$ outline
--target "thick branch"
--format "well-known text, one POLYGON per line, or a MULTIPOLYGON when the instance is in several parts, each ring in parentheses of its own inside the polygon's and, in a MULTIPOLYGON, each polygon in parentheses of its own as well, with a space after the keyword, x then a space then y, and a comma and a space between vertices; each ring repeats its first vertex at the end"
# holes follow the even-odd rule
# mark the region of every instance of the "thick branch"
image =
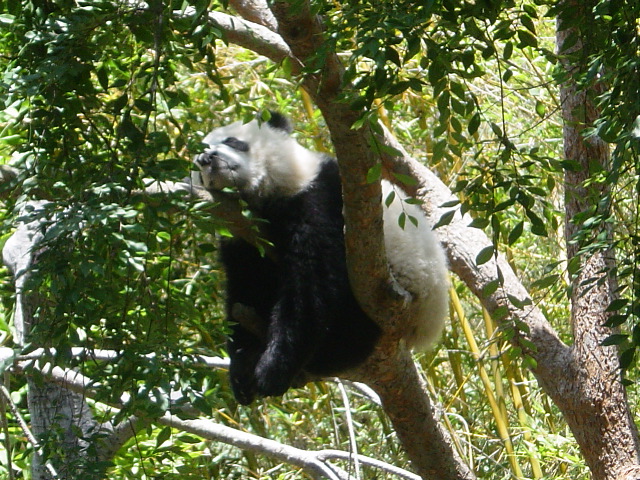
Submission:
POLYGON ((262 25, 273 31, 277 31, 277 22, 265 0, 230 0, 229 2, 230 6, 242 16, 247 21, 262 25))
MULTIPOLYGON (((328 52, 324 43, 323 28, 319 18, 311 14, 308 2, 297 2, 294 8, 290 2, 277 1, 271 6, 278 22, 280 33, 296 57, 305 63, 306 71, 320 72, 304 77, 305 86, 319 107, 328 126, 340 168, 343 185, 345 228, 345 242, 350 278, 355 295, 367 313, 388 329, 394 324, 408 322, 407 298, 392 280, 386 260, 382 223, 381 191, 379 182, 367 183, 367 171, 379 160, 369 146, 367 129, 352 129, 359 113, 352 110, 347 102, 338 100, 338 95, 343 94, 342 67, 335 52, 328 52)), ((449 436, 436 421, 428 398, 408 352, 391 337, 384 337, 365 366, 352 373, 355 377, 370 385, 380 396, 416 471, 423 477, 441 480, 470 479, 475 477, 456 453, 449 436)))
POLYGON ((407 299, 393 282, 387 266, 382 225, 381 190, 379 182, 368 183, 366 179, 368 170, 377 162, 368 144, 365 128, 355 129, 351 128, 358 118, 358 112, 352 110, 346 102, 337 101, 337 95, 341 93, 343 68, 335 52, 328 52, 324 44, 323 26, 318 17, 312 14, 309 2, 299 2, 294 8, 290 2, 277 1, 271 6, 279 24, 279 32, 290 47, 294 55, 304 62, 306 71, 319 72, 304 76, 304 84, 323 114, 331 135, 342 178, 345 226, 345 241, 350 277, 354 293, 367 313, 384 325, 391 318, 396 318, 404 312, 407 299))
POLYGON ((377 347, 373 355, 362 365, 346 376, 370 385, 380 397, 385 412, 392 421, 396 434, 407 451, 413 465, 424 479, 457 479, 472 480, 476 477, 469 469, 456 449, 449 434, 444 428, 440 420, 443 412, 437 411, 431 403, 423 381, 417 369, 410 352, 403 346, 383 340, 377 347))
MULTIPOLYGON (((253 51, 270 59, 276 63, 280 63, 288 58, 291 62, 292 72, 299 73, 302 65, 293 57, 289 47, 278 34, 266 26, 238 17, 215 11, 209 11, 207 17, 207 21, 217 28, 224 32, 225 40, 253 51)), ((191 6, 182 11, 175 11, 173 15, 194 18, 197 14, 196 9, 191 6)), ((268 22, 263 17, 261 21, 268 22)))

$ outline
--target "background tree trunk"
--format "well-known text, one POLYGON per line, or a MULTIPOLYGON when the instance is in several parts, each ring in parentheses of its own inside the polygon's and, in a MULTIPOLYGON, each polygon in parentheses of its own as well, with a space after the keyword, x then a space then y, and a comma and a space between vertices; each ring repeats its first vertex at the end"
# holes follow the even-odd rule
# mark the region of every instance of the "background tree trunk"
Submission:
MULTIPOLYGON (((614 272, 615 260, 613 251, 609 248, 581 253, 576 235, 582 227, 582 215, 597 206, 610 194, 607 182, 586 182, 596 169, 609 170, 610 155, 609 146, 597 137, 584 138, 584 129, 592 125, 598 117, 598 112, 591 99, 598 94, 597 86, 578 90, 574 76, 586 67, 577 60, 588 46, 582 31, 575 27, 566 28, 561 14, 558 21, 557 36, 558 51, 563 57, 568 80, 561 86, 560 98, 564 123, 563 131, 565 160, 573 161, 576 168, 567 168, 565 175, 566 248, 568 260, 579 258, 579 271, 571 280, 571 318, 574 340, 572 355, 578 378, 564 387, 562 396, 554 396, 554 400, 562 411, 596 480, 611 480, 621 478, 621 471, 638 464, 638 433, 629 410, 625 390, 621 380, 617 347, 602 345, 602 341, 614 332, 604 325, 608 317, 606 310, 614 298, 617 285, 614 272), (573 47, 565 49, 565 41, 575 34, 579 40, 573 47)), ((591 2, 583 2, 564 1, 564 9, 571 8, 573 18, 579 17, 584 25, 589 25, 591 2)), ((603 226, 602 230, 612 246, 612 235, 603 226)))
MULTIPOLYGON (((44 480, 52 477, 45 467, 45 459, 51 461, 60 478, 65 479, 77 478, 78 473, 82 471, 82 478, 89 480, 102 478, 104 469, 96 470, 99 465, 97 444, 87 440, 101 427, 93 418, 88 406, 82 396, 54 383, 50 383, 38 375, 27 375, 28 403, 32 433, 49 452, 44 460, 40 452, 36 451, 33 458, 31 472, 33 480, 44 480), (46 439, 55 439, 51 443, 46 439)), ((29 223, 22 223, 4 246, 3 253, 4 262, 14 274, 16 293, 16 309, 14 319, 16 334, 16 340, 19 345, 25 345, 34 322, 34 314, 38 307, 38 295, 29 286, 30 270, 37 260, 37 255, 43 237, 41 221, 36 220, 29 223)))

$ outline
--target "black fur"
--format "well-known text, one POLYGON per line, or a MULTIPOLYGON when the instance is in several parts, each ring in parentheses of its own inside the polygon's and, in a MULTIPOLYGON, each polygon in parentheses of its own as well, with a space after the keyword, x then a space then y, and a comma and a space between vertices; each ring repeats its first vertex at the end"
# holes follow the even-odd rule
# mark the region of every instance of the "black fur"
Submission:
POLYGON ((360 308, 352 293, 347 273, 344 242, 341 187, 337 164, 328 157, 315 180, 303 191, 291 197, 261 198, 259 205, 249 205, 255 215, 268 221, 261 228, 264 235, 273 245, 273 255, 261 256, 257 249, 240 239, 227 239, 221 245, 221 258, 227 274, 227 308, 230 319, 236 304, 253 308, 267 335, 249 331, 236 322, 228 345, 231 362, 230 375, 233 392, 241 404, 249 404, 257 396, 281 395, 305 372, 320 375, 336 374, 363 361, 371 352, 380 334, 380 329, 360 308))
POLYGON ((293 128, 288 118, 280 113, 273 111, 269 111, 270 117, 267 123, 271 128, 282 130, 287 133, 291 135, 293 128))

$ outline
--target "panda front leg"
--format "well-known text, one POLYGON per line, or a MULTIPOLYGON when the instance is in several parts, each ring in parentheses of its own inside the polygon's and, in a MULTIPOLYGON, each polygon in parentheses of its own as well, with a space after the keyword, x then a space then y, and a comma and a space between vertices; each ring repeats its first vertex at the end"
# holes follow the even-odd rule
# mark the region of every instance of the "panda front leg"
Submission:
POLYGON ((236 324, 232 326, 232 331, 227 344, 228 351, 230 359, 229 376, 232 390, 236 399, 240 404, 247 405, 251 403, 255 397, 257 392, 255 371, 264 349, 264 340, 260 339, 240 325, 236 324))

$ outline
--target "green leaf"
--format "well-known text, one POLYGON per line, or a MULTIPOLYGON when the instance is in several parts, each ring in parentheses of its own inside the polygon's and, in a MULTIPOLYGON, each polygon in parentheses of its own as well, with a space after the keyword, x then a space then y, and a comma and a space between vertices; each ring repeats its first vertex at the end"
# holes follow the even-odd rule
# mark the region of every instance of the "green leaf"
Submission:
POLYGON ((400 227, 400 228, 404 230, 406 222, 406 217, 407 217, 405 212, 403 212, 399 215, 398 220, 398 224, 400 227))
POLYGON ((517 30, 517 34, 520 41, 520 47, 529 47, 536 48, 538 45, 537 37, 530 32, 526 30, 517 30))
POLYGON ((627 321, 629 317, 628 315, 617 314, 615 315, 610 316, 604 324, 604 326, 611 328, 615 328, 618 327, 623 324, 627 321))
POLYGON ((539 289, 544 289, 549 287, 553 285, 558 282, 560 278, 558 274, 553 274, 548 276, 534 282, 533 282, 532 286, 539 289))
POLYGON ((402 66, 402 62, 398 53, 395 49, 391 47, 387 47, 385 50, 385 60, 389 62, 391 62, 400 67, 402 66))
POLYGON ((391 156, 400 157, 402 157, 402 152, 394 147, 389 145, 382 144, 378 144, 377 146, 381 152, 385 153, 391 156))
POLYGON ((617 311, 621 309, 627 305, 629 301, 628 299, 621 298, 615 300, 610 303, 606 310, 606 312, 613 312, 617 311))
POLYGON ((421 48, 421 38, 418 36, 408 37, 406 51, 404 57, 404 63, 412 58, 417 54, 418 54, 421 48))
POLYGON ((624 370, 628 369, 632 364, 635 356, 636 351, 636 347, 631 347, 623 352, 620 356, 620 367, 624 370))
POLYGON ((522 358, 522 363, 525 368, 532 369, 532 370, 537 368, 537 362, 532 356, 528 355, 526 355, 526 356, 522 358))
POLYGON ((479 266, 484 264, 491 260, 494 256, 496 251, 494 246, 492 245, 487 247, 486 247, 481 250, 476 257, 476 264, 479 266))
POLYGON ((109 78, 107 69, 104 66, 97 69, 96 74, 97 77, 100 85, 105 91, 108 90, 109 86, 109 78))
POLYGON ((135 125, 131 119, 130 115, 126 115, 122 121, 119 127, 119 131, 131 141, 134 146, 139 146, 144 140, 144 133, 135 125))
POLYGON ((496 279, 491 281, 484 286, 482 290, 482 294, 483 298, 486 298, 496 292, 500 285, 500 281, 496 279))
POLYGON ((13 24, 15 20, 15 16, 10 14, 1 14, 0 17, 0 24, 7 26, 11 25, 13 24))
POLYGON ((447 212, 443 214, 433 228, 440 228, 438 227, 449 225, 455 215, 456 211, 452 210, 447 212))
POLYGON ((524 297, 526 298, 522 300, 512 295, 508 294, 507 297, 511 304, 517 308, 519 309, 523 309, 523 308, 532 304, 532 299, 528 297, 524 297))
POLYGON ((122 109, 128 102, 128 95, 125 93, 119 97, 112 102, 111 101, 111 106, 112 110, 115 115, 119 114, 122 109))
POLYGON ((136 99, 134 103, 135 107, 139 109, 140 111, 146 113, 151 112, 155 109, 154 108, 153 104, 147 100, 142 98, 138 98, 140 99, 136 99))
POLYGON ((440 79, 442 79, 446 74, 446 70, 442 63, 438 61, 433 61, 429 67, 428 72, 428 80, 431 85, 436 85, 440 79))
POLYGON ((384 201, 386 207, 389 207, 393 202, 396 196, 396 194, 394 190, 391 190, 384 201))
POLYGON ((508 239, 508 245, 513 245, 521 236, 523 232, 524 222, 525 221, 521 221, 509 232, 508 239))
POLYGON ((381 163, 377 163, 368 170, 366 180, 369 184, 373 183, 377 181, 381 178, 382 169, 382 165, 381 163))
POLYGON ((505 45, 504 51, 503 53, 503 57, 505 61, 510 59, 513 53, 514 47, 512 42, 507 42, 505 45))
POLYGON ((497 321, 499 321, 505 318, 509 315, 509 311, 508 307, 503 305, 497 308, 492 312, 491 313, 492 318, 497 321))
POLYGON ((291 58, 287 56, 283 59, 281 63, 281 67, 283 71, 287 77, 292 77, 293 65, 291 58))
POLYGON ((481 118, 479 113, 476 112, 471 118, 468 125, 467 129, 470 135, 475 135, 479 128, 481 122, 481 118))
POLYGON ((413 177, 408 175, 392 172, 392 175, 401 183, 407 186, 414 186, 418 184, 417 180, 413 177))
POLYGON ((162 429, 159 433, 156 438, 156 448, 158 448, 164 443, 171 438, 171 432, 172 434, 171 428, 167 426, 162 429))
POLYGON ((474 218, 470 224, 468 225, 473 228, 484 229, 489 226, 489 220, 485 218, 474 218))
POLYGON ((526 15, 521 15, 520 20, 523 26, 529 30, 533 35, 537 35, 536 32, 535 26, 533 21, 532 18, 526 15))

